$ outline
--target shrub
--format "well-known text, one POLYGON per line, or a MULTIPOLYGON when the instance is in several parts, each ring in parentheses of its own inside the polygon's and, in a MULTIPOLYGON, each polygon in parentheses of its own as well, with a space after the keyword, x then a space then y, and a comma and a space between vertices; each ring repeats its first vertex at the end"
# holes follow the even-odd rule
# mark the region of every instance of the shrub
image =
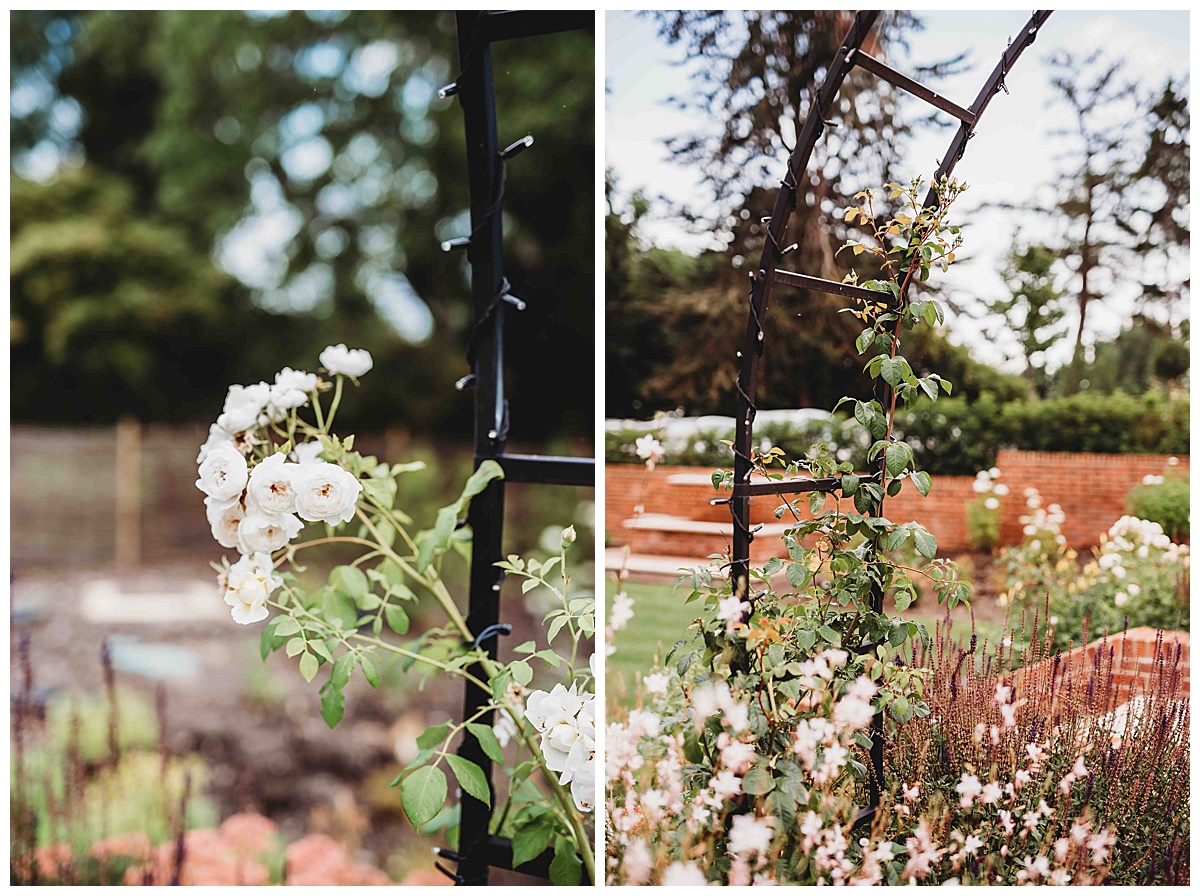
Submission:
MULTIPOLYGON (((971 403, 961 398, 943 398, 936 402, 922 401, 895 414, 895 432, 913 448, 917 467, 934 475, 970 475, 993 466, 1000 448, 1039 451, 1067 451, 1111 454, 1146 453, 1181 455, 1189 454, 1189 397, 1185 391, 1172 394, 1151 390, 1142 395, 1082 393, 1068 398, 1000 403, 987 393, 971 403)), ((756 432, 763 450, 780 446, 788 456, 801 457, 814 446, 826 445, 831 454, 864 470, 866 449, 853 420, 813 411, 808 419, 763 420, 769 412, 760 412, 756 432)), ((725 417, 668 422, 663 440, 666 465, 723 466, 732 462, 732 450, 722 442, 733 439, 733 421, 725 417), (712 425, 696 429, 696 422, 712 419, 712 425)), ((608 463, 637 463, 632 443, 649 429, 629 426, 606 430, 605 454, 608 463)))
POLYGON ((1008 487, 998 481, 1002 471, 995 467, 977 472, 973 488, 977 496, 966 505, 967 538, 972 548, 981 551, 991 551, 998 541, 1002 500, 1008 493, 1008 487))
POLYGON ((1048 600, 1055 645, 1062 649, 1103 633, 1115 633, 1127 627, 1144 626, 1166 630, 1191 628, 1189 603, 1190 559, 1188 546, 1171 543, 1157 523, 1126 516, 1114 523, 1091 558, 1081 565, 1076 551, 1049 537, 1046 530, 1037 527, 1022 545, 1006 549, 999 558, 1006 574, 1006 589, 1000 598, 1038 607, 1048 600))
POLYGON ((1188 540, 1190 536, 1190 485, 1187 480, 1173 477, 1157 477, 1158 481, 1141 485, 1132 490, 1128 496, 1126 508, 1132 516, 1158 523, 1173 541, 1180 542, 1188 540))

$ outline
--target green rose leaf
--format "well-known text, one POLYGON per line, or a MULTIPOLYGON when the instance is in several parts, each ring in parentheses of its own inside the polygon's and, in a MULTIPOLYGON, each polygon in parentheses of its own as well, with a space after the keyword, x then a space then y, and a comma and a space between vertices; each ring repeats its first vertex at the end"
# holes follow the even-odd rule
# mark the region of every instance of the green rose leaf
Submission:
POLYGON ((356 567, 343 565, 334 568, 330 576, 330 584, 339 591, 353 598, 358 599, 365 595, 371 590, 367 577, 363 571, 356 567))
POLYGON ((894 387, 899 385, 903 381, 904 375, 904 370, 903 363, 900 359, 888 357, 883 359, 880 369, 880 374, 886 383, 894 387))
POLYGON ((346 594, 339 591, 327 590, 322 598, 321 605, 323 614, 327 620, 338 625, 344 630, 351 630, 355 628, 358 617, 357 609, 353 600, 346 594))
POLYGON ((348 653, 342 655, 334 662, 329 681, 330 687, 339 691, 344 688, 349 681, 353 671, 354 661, 352 654, 348 653))
POLYGON ((911 478, 918 491, 924 496, 928 495, 931 489, 931 476, 926 472, 914 472, 911 478))
POLYGON ((512 674, 513 680, 523 687, 529 684, 532 679, 533 672, 529 664, 523 660, 517 660, 510 663, 509 668, 512 674))
POLYGON ((331 729, 335 728, 343 718, 344 710, 344 696, 341 691, 333 687, 327 687, 322 690, 321 697, 321 715, 331 729))
POLYGON ((406 634, 409 629, 409 618, 406 612, 401 606, 394 604, 388 604, 384 610, 384 616, 389 627, 396 633, 401 635, 406 634))
POLYGON ((572 842, 561 835, 557 835, 554 840, 554 857, 549 867, 549 875, 551 883, 558 886, 575 886, 580 884, 582 879, 582 862, 572 842))
POLYGON ((446 759, 453 770, 462 789, 473 797, 489 806, 491 805, 491 794, 486 778, 481 768, 475 763, 455 754, 447 754, 446 759))
POLYGON ((305 653, 300 660, 299 665, 300 672, 307 682, 311 682, 317 673, 319 664, 316 656, 310 653, 305 653))
POLYGON ((748 794, 755 795, 764 795, 770 792, 774 787, 774 778, 768 769, 753 767, 745 774, 742 784, 743 791, 748 794))
POLYGON ((540 856, 549 846, 555 834, 554 822, 547 816, 543 814, 530 823, 519 828, 515 831, 512 839, 513 857, 513 865, 514 869, 540 856))
POLYGON ((923 528, 917 527, 913 532, 914 545, 919 553, 923 556, 929 559, 935 559, 937 548, 936 538, 923 528))
POLYGON ((427 728, 416 740, 416 743, 419 749, 431 749, 441 743, 448 735, 450 728, 449 723, 444 723, 427 728))
POLYGON ((415 770, 401 782, 401 800, 402 806, 415 830, 433 819, 441 810, 446 800, 448 792, 447 780, 444 771, 434 766, 425 766, 415 770))
POLYGON ((374 688, 378 688, 380 684, 380 676, 377 668, 373 660, 368 656, 364 654, 357 659, 364 676, 370 685, 374 688))
POLYGON ((912 459, 912 449, 907 443, 897 442, 888 446, 886 454, 886 468, 889 476, 896 477, 906 469, 912 459))
POLYGON ((467 729, 476 739, 484 753, 494 762, 502 764, 504 760, 502 749, 492 727, 482 723, 474 722, 466 724, 467 729))

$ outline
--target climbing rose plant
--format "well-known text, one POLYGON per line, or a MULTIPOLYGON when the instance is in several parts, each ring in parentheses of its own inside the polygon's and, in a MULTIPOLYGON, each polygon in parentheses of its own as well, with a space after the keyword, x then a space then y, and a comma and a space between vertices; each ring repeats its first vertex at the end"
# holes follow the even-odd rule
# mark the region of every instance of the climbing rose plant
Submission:
MULTIPOLYGON (((878 469, 867 474, 816 449, 790 462, 779 448, 753 453, 752 466, 761 477, 837 478, 833 495, 813 491, 803 503, 788 498, 775 512, 791 521, 782 535, 786 554, 734 583, 706 568, 679 579, 709 611, 696 625, 700 641, 680 641, 670 655, 685 703, 668 713, 631 714, 628 730, 610 729, 606 765, 610 819, 617 836, 610 842, 610 881, 646 884, 656 866, 685 881, 699 875, 728 883, 809 882, 879 881, 893 860, 892 843, 872 845, 849 865, 843 863, 855 812, 867 802, 871 721, 880 713, 895 726, 930 714, 924 696, 929 672, 898 661, 894 652, 912 639, 929 640, 923 626, 874 608, 873 594, 888 593, 900 613, 916 598, 912 575, 926 575, 936 596, 952 608, 971 594, 952 562, 937 558, 936 538, 917 522, 895 523, 882 516, 885 499, 909 485, 928 495, 932 479, 915 467, 912 448, 892 433, 897 406, 950 393, 952 385, 933 372, 920 377, 900 352, 902 331, 941 324, 945 312, 933 299, 908 299, 910 284, 952 264, 962 239, 947 213, 964 186, 948 178, 934 185, 935 202, 926 207, 918 197, 922 181, 888 185, 893 214, 877 214, 873 191, 858 193, 859 205, 846 209, 845 220, 865 228, 866 236, 841 248, 874 257, 882 276, 860 284, 880 297, 848 309, 865 327, 854 343, 871 378, 889 386, 884 401, 843 398, 872 441, 867 457, 878 469), (921 570, 903 566, 888 557, 909 543, 929 563, 921 570), (663 818, 676 827, 686 804, 691 818, 670 838, 656 826, 663 818), (792 590, 776 595, 771 582, 781 572, 792 590), (651 861, 646 835, 667 852, 651 861), (654 740, 661 744, 651 753, 642 752, 654 740)), ((733 487, 732 471, 716 471, 712 482, 719 491, 733 487)), ((923 879, 925 874, 910 869, 905 878, 923 879)), ((648 445, 638 452, 649 461, 648 445)))
POLYGON ((216 565, 220 588, 236 624, 262 624, 262 656, 283 648, 307 682, 326 672, 320 691, 322 718, 334 728, 344 716, 344 689, 357 669, 372 688, 380 685, 380 663, 387 657, 420 676, 448 675, 472 682, 488 695, 488 704, 468 719, 431 726, 416 740, 420 752, 396 778, 404 811, 417 830, 443 815, 449 796, 448 769, 462 791, 491 806, 494 797, 481 766, 458 755, 453 744, 460 738, 474 738, 482 752, 508 775, 506 802, 497 812, 497 833, 512 838, 514 868, 552 849, 551 880, 571 885, 594 873, 589 823, 595 785, 595 673, 586 649, 594 633, 594 598, 572 592, 566 555, 576 536, 572 527, 562 531, 559 556, 542 561, 511 556, 497 565, 507 574, 524 579, 525 591, 541 586, 556 598, 542 640, 530 640, 513 650, 518 658, 502 664, 481 649, 441 575, 443 560, 452 552, 469 558, 470 530, 459 525, 472 499, 504 473, 495 461, 483 461, 467 481, 458 499, 438 512, 433 528, 415 532, 413 520, 395 505, 398 479, 423 464, 389 464, 354 450, 355 435, 340 437, 332 429, 347 380, 355 383, 373 367, 370 353, 337 344, 320 353, 320 374, 284 368, 272 384, 234 385, 197 458, 198 478, 214 540, 240 556, 216 565), (298 554, 323 544, 353 545, 361 551, 354 561, 334 568, 324 583, 309 591, 300 584, 298 554), (410 611, 423 598, 437 604, 446 621, 409 641, 410 611), (535 668, 554 681, 548 691, 534 687, 535 668))

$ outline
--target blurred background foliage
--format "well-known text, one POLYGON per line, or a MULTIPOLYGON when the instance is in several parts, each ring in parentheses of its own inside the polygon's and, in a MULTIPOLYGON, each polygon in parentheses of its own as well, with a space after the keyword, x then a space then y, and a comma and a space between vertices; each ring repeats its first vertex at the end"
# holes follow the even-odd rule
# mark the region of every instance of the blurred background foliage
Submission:
MULTIPOLYGON (((469 400, 452 389, 466 371, 465 338, 472 318, 464 253, 442 254, 439 241, 468 232, 461 114, 456 101, 435 95, 457 72, 453 14, 447 12, 19 11, 11 16, 11 266, 12 414, 16 421, 108 422, 125 413, 154 421, 207 421, 216 416, 227 384, 269 378, 284 365, 314 369, 320 348, 339 341, 371 350, 377 368, 345 410, 347 427, 399 425, 442 433, 470 432, 469 400)), ((509 327, 514 438, 590 433, 594 407, 587 365, 567 407, 547 407, 546 385, 594 354, 594 54, 592 33, 574 32, 493 47, 501 142, 533 134, 534 148, 509 165, 505 213, 507 277, 530 308, 509 327)))
MULTIPOLYGON (((1004 273, 1009 294, 992 300, 941 288, 935 277, 918 289, 943 301, 955 315, 991 320, 986 337, 993 345, 1002 335, 1019 350, 1002 369, 982 362, 976 349, 955 343, 954 325, 905 335, 904 353, 920 375, 936 370, 971 402, 986 394, 999 403, 1070 396, 1077 393, 1187 389, 1189 368, 1190 112, 1186 84, 1115 56, 1055 54, 1047 90, 1062 126, 1078 138, 1064 147, 1056 182, 1045 184, 1047 199, 1038 207, 1012 207, 1013 222, 1033 214, 1051 222, 1059 237, 1050 246, 1014 239, 1004 273), (1097 339, 1082 322, 1095 320, 1097 306, 1116 305, 1121 284, 1136 284, 1140 292, 1119 333, 1097 339), (1070 364, 1049 365, 1048 349, 1073 345, 1070 364), (1111 127, 1113 114, 1122 114, 1123 127, 1111 127)), ((842 11, 658 11, 646 12, 664 45, 704 64, 689 68, 687 84, 664 107, 688 111, 695 128, 665 141, 674 161, 697 173, 716 199, 685 208, 663 196, 632 194, 609 173, 605 225, 606 417, 647 419, 660 410, 697 415, 730 413, 735 403, 737 366, 732 362, 746 325, 747 277, 759 256, 785 155, 853 15, 842 11), (664 215, 717 238, 722 248, 693 252, 656 246, 648 234, 664 215)), ((852 267, 862 280, 877 276, 870 255, 835 254, 851 233, 841 215, 856 190, 900 177, 891 165, 911 143, 915 128, 938 124, 902 107, 889 83, 857 72, 848 77, 830 114, 841 126, 826 130, 797 189, 798 212, 780 244, 795 244, 785 268, 839 281, 852 267)), ((756 401, 759 408, 831 408, 842 395, 866 398, 870 385, 851 346, 860 329, 837 297, 792 289, 775 291, 764 324, 768 348, 761 361, 756 401)), ((866 50, 884 60, 904 59, 912 37, 925 27, 922 15, 906 11, 881 14, 866 50)), ((909 72, 920 81, 961 70, 964 59, 945 58, 909 72)))

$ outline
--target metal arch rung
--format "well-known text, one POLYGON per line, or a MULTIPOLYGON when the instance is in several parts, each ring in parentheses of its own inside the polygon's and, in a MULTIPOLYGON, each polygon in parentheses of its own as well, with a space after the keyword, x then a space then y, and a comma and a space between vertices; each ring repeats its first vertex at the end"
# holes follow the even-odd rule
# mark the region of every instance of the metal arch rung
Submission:
POLYGON ((595 483, 595 458, 502 454, 492 458, 500 464, 504 471, 506 480, 514 482, 593 487, 595 483))
POLYGON ((833 477, 818 479, 787 479, 767 482, 735 483, 733 487, 734 497, 782 494, 797 494, 821 491, 830 492, 838 489, 842 486, 840 478, 833 477))
POLYGON ((869 302, 877 302, 881 300, 889 300, 891 297, 889 293, 875 291, 851 284, 837 282, 784 270, 778 268, 774 274, 776 282, 795 288, 813 290, 869 302))
POLYGON ((487 42, 526 38, 574 30, 593 28, 595 24, 595 14, 590 10, 579 11, 567 10, 550 11, 530 10, 513 10, 486 14, 480 21, 480 33, 487 42))
POLYGON ((852 60, 855 64, 937 108, 952 115, 968 125, 973 125, 976 118, 975 114, 871 56, 858 50, 852 60))
MULTIPOLYGON (((787 479, 764 482, 734 483, 733 488, 733 496, 749 496, 783 494, 797 494, 813 492, 831 492, 841 489, 841 477, 825 477, 827 478, 787 479)), ((879 482, 879 472, 869 474, 858 473, 859 482, 879 482)), ((713 499, 710 503, 725 503, 731 499, 713 499)))

